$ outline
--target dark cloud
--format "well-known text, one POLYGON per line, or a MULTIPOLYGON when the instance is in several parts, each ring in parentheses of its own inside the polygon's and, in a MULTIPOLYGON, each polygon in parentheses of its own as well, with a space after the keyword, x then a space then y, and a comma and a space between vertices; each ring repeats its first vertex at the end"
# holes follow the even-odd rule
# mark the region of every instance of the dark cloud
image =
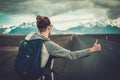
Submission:
POLYGON ((118 0, 92 0, 96 6, 100 6, 106 8, 119 8, 120 6, 120 1, 118 0))
POLYGON ((50 15, 54 15, 65 12, 69 11, 73 10, 72 11, 85 7, 89 6, 90 8, 91 4, 85 0, 0 0, 1 3, 0 4, 1 9, 0 7, 0 13, 4 13, 15 14, 15 13, 20 14, 18 13, 23 14, 28 14, 26 13, 30 14, 28 13, 35 14, 43 14, 50 15))
POLYGON ((102 12, 102 9, 106 9, 107 12, 108 10, 108 16, 111 18, 115 18, 120 17, 120 8, 119 10, 120 6, 120 0, 0 0, 0 14, 21 14, 19 15, 23 14, 27 15, 29 14, 36 15, 38 14, 50 16, 59 14, 64 13, 69 11, 73 11, 78 10, 82 8, 101 9, 102 12))
POLYGON ((120 9, 118 8, 116 9, 110 9, 108 12, 108 14, 109 18, 114 19, 118 18, 119 16, 120 18, 120 9))
POLYGON ((93 1, 95 6, 98 7, 105 8, 108 12, 108 17, 114 19, 120 17, 120 0, 91 0, 93 1))
POLYGON ((24 12, 25 5, 23 5, 24 3, 28 1, 29 0, 0 0, 0 13, 1 13, 5 14, 3 13, 8 14, 12 14, 22 12, 22 9, 24 12))

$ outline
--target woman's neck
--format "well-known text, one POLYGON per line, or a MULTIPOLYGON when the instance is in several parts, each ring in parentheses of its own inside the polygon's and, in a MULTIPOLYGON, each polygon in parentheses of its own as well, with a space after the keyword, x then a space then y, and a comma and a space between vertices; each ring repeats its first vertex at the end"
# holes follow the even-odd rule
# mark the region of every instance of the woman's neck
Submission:
POLYGON ((44 37, 48 38, 48 33, 44 32, 40 32, 40 35, 41 33, 44 37))

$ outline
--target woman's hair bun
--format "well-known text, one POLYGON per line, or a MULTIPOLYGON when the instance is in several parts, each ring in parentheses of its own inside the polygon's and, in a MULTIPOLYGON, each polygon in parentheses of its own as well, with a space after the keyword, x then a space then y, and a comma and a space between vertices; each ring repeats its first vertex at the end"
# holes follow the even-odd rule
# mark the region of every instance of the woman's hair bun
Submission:
POLYGON ((37 27, 40 28, 45 28, 50 25, 51 25, 49 18, 45 16, 41 16, 39 14, 36 18, 37 23, 37 27))
POLYGON ((37 21, 41 21, 45 19, 43 18, 45 17, 38 15, 36 18, 37 21))

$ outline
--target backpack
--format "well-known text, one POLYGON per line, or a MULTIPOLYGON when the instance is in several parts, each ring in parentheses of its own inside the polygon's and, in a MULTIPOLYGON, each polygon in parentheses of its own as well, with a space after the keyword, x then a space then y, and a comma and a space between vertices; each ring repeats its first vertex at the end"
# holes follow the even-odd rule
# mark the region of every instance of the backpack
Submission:
POLYGON ((18 53, 15 60, 15 71, 18 77, 22 80, 36 80, 40 77, 42 73, 42 69, 40 63, 41 65, 41 51, 43 44, 43 40, 41 39, 36 39, 34 40, 29 40, 31 41, 23 40, 20 44, 18 49, 18 53))

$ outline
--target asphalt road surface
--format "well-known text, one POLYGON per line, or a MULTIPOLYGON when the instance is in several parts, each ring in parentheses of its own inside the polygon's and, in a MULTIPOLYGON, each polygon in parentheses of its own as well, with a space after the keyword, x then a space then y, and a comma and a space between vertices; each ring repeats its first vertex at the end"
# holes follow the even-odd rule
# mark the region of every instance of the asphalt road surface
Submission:
MULTIPOLYGON (((53 66, 54 71, 58 74, 55 74, 55 80, 120 80, 120 42, 118 37, 117 39, 119 40, 115 41, 111 40, 106 40, 100 37, 97 37, 98 40, 102 47, 102 50, 99 52, 93 53, 89 56, 75 60, 59 59, 55 59, 54 68, 53 66)), ((14 69, 14 62, 17 52, 17 45, 19 40, 17 41, 18 38, 12 37, 14 38, 9 37, 12 41, 8 42, 8 37, 6 37, 2 36, 4 37, 0 38, 4 40, 0 40, 0 80, 19 80, 15 74, 14 69), (16 44, 15 45, 15 42, 16 40, 16 44), (7 44, 9 43, 10 45, 7 44), (14 45, 13 43, 14 41, 14 45)), ((87 48, 92 47, 93 43, 94 43, 96 38, 95 37, 87 36, 83 36, 75 35, 77 36, 73 36, 73 40, 71 40, 71 36, 55 36, 51 37, 53 41, 54 41, 60 45, 64 47, 73 51, 87 48)), ((21 39, 23 39, 23 36, 22 38, 18 37, 21 39)))
MULTIPOLYGON (((59 75, 56 80, 120 80, 120 43, 118 42, 110 41, 99 38, 98 38, 100 45, 101 43, 102 48, 103 49, 99 52, 94 53, 89 56, 82 58, 78 60, 70 61, 72 60, 66 60, 65 65, 64 63, 63 69, 61 73, 59 73, 59 75)), ((94 43, 96 39, 96 38, 91 37, 79 36, 75 36, 73 42, 73 46, 72 44, 71 50, 78 50, 87 48, 91 47, 94 43)))

